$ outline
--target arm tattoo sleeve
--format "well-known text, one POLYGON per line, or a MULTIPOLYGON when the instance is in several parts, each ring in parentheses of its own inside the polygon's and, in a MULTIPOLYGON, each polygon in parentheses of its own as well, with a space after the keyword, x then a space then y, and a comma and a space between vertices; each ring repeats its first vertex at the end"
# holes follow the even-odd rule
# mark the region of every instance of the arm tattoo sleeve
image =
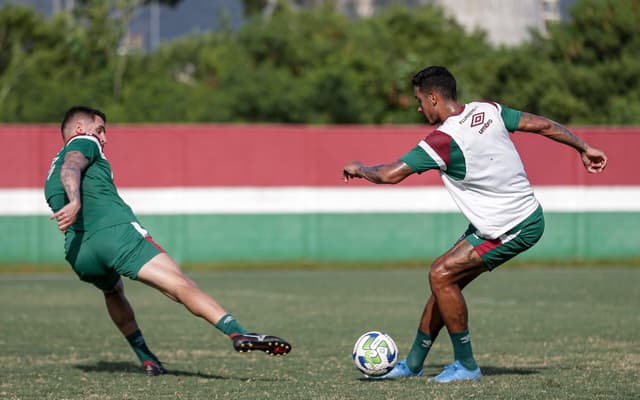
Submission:
POLYGON ((77 151, 71 151, 66 154, 60 173, 61 182, 70 202, 75 201, 80 201, 80 186, 82 173, 88 165, 88 161, 82 153, 77 151))
POLYGON ((368 180, 373 183, 379 184, 384 182, 379 175, 379 173, 384 164, 379 164, 381 165, 367 166, 363 165, 360 169, 360 176, 363 178, 368 180))
POLYGON ((567 127, 549 119, 528 113, 523 113, 520 120, 519 128, 525 131, 532 132, 543 135, 558 142, 563 143, 572 147, 579 151, 583 151, 587 146, 585 142, 574 134, 567 127))
POLYGON ((585 142, 574 134, 567 128, 560 124, 553 122, 552 134, 551 132, 548 136, 557 141, 568 145, 574 148, 579 151, 583 151, 587 147, 585 142))

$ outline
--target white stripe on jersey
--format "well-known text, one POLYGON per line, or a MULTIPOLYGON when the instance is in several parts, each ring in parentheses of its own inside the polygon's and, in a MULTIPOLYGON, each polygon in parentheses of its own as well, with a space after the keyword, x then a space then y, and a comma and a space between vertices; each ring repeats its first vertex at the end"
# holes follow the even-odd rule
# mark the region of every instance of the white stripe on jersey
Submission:
POLYGON ((419 146, 437 163, 440 169, 440 170, 445 171, 447 170, 447 166, 445 162, 430 145, 423 140, 419 141, 419 146))
POLYGON ((131 222, 131 224, 141 235, 142 236, 146 238, 148 235, 149 237, 148 231, 138 224, 140 223, 135 222, 131 222))

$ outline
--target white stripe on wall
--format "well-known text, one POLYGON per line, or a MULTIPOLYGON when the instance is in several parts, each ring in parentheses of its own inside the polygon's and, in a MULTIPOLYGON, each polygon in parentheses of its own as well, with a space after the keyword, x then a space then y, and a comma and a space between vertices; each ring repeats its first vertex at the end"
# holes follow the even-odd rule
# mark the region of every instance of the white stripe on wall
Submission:
MULTIPOLYGON (((128 189, 119 190, 121 195, 137 214, 208 214, 221 213, 242 214, 265 213, 347 213, 370 212, 457 212, 457 207, 444 188, 438 187, 421 187, 381 186, 368 188, 304 187, 256 187, 174 188, 128 189)), ((540 186, 535 188, 536 195, 546 211, 565 212, 605 212, 640 211, 640 187, 634 186, 568 187, 550 187, 540 186)), ((43 215, 50 214, 41 189, 0 189, 0 215, 43 215)))

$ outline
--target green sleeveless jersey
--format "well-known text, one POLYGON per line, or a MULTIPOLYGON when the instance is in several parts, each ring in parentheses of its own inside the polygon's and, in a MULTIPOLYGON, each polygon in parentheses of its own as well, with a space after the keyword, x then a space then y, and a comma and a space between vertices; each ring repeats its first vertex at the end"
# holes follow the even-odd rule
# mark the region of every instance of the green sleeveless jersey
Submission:
POLYGON ((56 212, 69 202, 60 178, 60 170, 67 152, 72 151, 81 152, 87 159, 89 163, 81 178, 81 195, 82 207, 78 214, 76 222, 68 229, 75 231, 95 231, 102 228, 124 223, 138 222, 132 210, 120 197, 114 184, 112 171, 110 165, 102 151, 99 141, 94 136, 75 136, 63 147, 53 160, 44 187, 45 198, 50 208, 56 212))

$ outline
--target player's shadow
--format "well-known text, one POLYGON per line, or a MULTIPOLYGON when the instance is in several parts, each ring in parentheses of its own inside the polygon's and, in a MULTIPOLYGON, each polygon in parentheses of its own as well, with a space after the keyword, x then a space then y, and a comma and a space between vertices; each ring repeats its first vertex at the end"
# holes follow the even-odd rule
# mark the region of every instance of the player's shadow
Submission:
MULTIPOLYGON (((516 367, 506 367, 494 366, 480 365, 481 371, 483 376, 513 375, 528 375, 539 374, 541 370, 547 369, 544 367, 528 367, 524 368, 516 367)), ((438 370, 442 369, 444 366, 436 364, 431 364, 425 367, 432 368, 438 370)))
MULTIPOLYGON (((84 372, 91 373, 95 372, 112 373, 123 373, 146 374, 139 365, 131 362, 120 362, 100 361, 95 364, 80 364, 74 365, 74 367, 84 372)), ((171 369, 167 373, 167 375, 182 376, 195 377, 209 379, 231 379, 220 375, 214 375, 197 372, 184 371, 171 369)))
MULTIPOLYGON (((132 362, 122 362, 100 361, 95 364, 77 364, 73 367, 85 372, 90 373, 122 373, 145 374, 144 370, 139 365, 132 362)), ((243 377, 234 376, 232 377, 227 377, 220 375, 215 375, 198 372, 185 371, 173 369, 165 364, 168 370, 166 375, 170 376, 191 377, 210 379, 231 380, 250 381, 248 380, 269 382, 282 381, 282 378, 269 379, 267 378, 243 377)))
POLYGON ((485 376, 511 375, 528 375, 539 374, 543 370, 547 368, 543 367, 528 367, 524 368, 516 367, 512 367, 486 366, 481 366, 482 375, 485 376))
MULTIPOLYGON (((512 375, 529 375, 538 374, 546 368, 542 367, 531 367, 527 368, 511 367, 509 368, 493 366, 485 366, 481 366, 482 375, 485 376, 512 375)), ((432 369, 438 371, 438 372, 434 374, 430 374, 425 370, 425 375, 428 379, 438 374, 443 366, 438 364, 431 364, 429 365, 425 365, 425 369, 432 369)), ((378 382, 382 380, 369 379, 364 377, 358 379, 361 381, 378 382)))

